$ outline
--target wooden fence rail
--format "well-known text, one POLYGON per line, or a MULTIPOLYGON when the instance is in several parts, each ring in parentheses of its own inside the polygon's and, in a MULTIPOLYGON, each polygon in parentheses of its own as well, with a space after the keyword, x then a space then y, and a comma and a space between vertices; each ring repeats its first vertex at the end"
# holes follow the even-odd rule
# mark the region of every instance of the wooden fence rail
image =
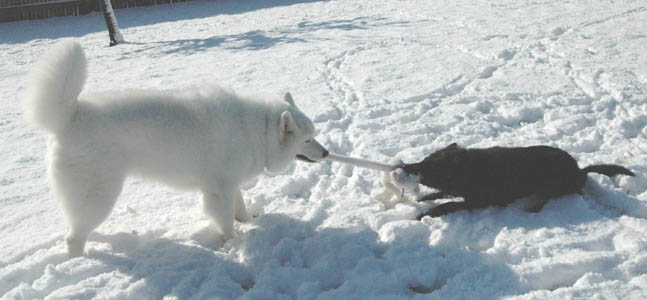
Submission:
MULTIPOLYGON (((101 11, 100 0, 0 0, 0 22, 10 22, 23 20, 40 19, 61 16, 77 16, 86 14, 95 11, 101 11)), ((115 9, 142 6, 146 6, 171 3, 191 1, 189 0, 111 0, 112 7, 115 9)))

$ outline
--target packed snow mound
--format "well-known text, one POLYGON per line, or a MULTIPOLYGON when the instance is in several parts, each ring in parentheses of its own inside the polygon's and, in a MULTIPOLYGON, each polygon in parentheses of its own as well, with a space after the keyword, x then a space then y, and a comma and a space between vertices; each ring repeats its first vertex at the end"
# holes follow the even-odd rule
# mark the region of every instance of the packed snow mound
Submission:
POLYGON ((647 73, 644 47, 647 9, 639 0, 577 4, 560 1, 353 1, 250 1, 203 1, 115 11, 126 43, 110 48, 102 14, 2 24, 0 84, 0 158, 0 299, 565 299, 647 299, 647 73), (564 148, 583 166, 600 163, 621 164, 638 176, 609 178, 591 173, 583 193, 550 200, 539 214, 525 212, 523 199, 506 208, 494 207, 415 221, 416 216, 436 203, 395 202, 384 204, 375 198, 382 189, 381 172, 330 162, 311 164, 296 162, 282 175, 264 175, 244 190, 245 201, 254 221, 236 224, 237 236, 224 243, 211 231, 201 211, 199 195, 135 178, 129 180, 110 218, 89 238, 87 256, 68 260, 63 241, 66 227, 48 186, 45 161, 46 133, 26 124, 21 108, 28 72, 37 59, 63 37, 73 37, 81 43, 89 59, 85 92, 128 88, 177 88, 212 81, 240 92, 279 97, 288 91, 315 123, 318 138, 331 152, 383 162, 398 158, 410 163, 454 142, 464 147, 548 145, 564 148))

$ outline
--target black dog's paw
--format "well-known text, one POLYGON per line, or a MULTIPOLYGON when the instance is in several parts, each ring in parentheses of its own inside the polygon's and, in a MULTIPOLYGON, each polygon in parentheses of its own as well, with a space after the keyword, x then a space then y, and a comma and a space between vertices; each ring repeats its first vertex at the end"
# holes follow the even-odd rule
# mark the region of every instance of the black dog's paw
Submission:
POLYGON ((466 202, 450 202, 444 203, 439 205, 432 208, 426 212, 418 216, 417 219, 420 220, 425 216, 435 217, 439 217, 445 215, 461 210, 466 209, 472 209, 466 202))
POLYGON ((431 218, 438 217, 444 215, 445 215, 449 212, 446 212, 442 207, 439 209, 435 209, 441 206, 437 206, 433 208, 428 210, 425 212, 417 216, 416 219, 419 221, 426 216, 428 216, 433 217, 431 218))
POLYGON ((431 193, 417 199, 418 202, 427 201, 432 201, 440 199, 451 198, 455 197, 454 196, 443 192, 433 192, 435 193, 431 193))

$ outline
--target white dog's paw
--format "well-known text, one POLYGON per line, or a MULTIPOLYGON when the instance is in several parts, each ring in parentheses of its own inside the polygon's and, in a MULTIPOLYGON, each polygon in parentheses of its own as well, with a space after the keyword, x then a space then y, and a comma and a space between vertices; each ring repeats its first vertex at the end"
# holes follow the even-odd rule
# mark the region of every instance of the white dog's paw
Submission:
POLYGON ((69 258, 71 258, 80 257, 84 255, 84 248, 86 241, 84 240, 80 240, 68 237, 65 240, 67 246, 67 250, 69 258))
POLYGON ((246 223, 252 220, 252 218, 245 209, 238 209, 235 216, 235 220, 242 223, 246 223))
POLYGON ((243 217, 236 216, 235 220, 238 222, 243 223, 247 223, 249 222, 254 218, 250 217, 252 216, 246 215, 243 217))
POLYGON ((218 249, 223 247, 227 241, 233 237, 221 234, 219 230, 212 224, 203 228, 192 234, 191 238, 196 244, 208 249, 218 249))

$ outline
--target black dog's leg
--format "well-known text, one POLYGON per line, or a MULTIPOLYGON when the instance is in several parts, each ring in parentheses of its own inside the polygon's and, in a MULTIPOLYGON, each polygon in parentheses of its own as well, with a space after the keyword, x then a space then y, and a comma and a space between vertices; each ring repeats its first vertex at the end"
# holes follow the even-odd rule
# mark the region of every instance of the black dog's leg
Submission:
POLYGON ((425 201, 441 199, 453 197, 455 197, 455 196, 442 192, 434 192, 436 193, 431 193, 422 197, 417 201, 425 201))
POLYGON ((492 205, 505 206, 511 201, 502 201, 502 203, 496 204, 491 203, 485 200, 489 198, 464 196, 465 201, 459 202, 447 202, 432 208, 424 214, 419 215, 417 219, 420 220, 425 216, 437 217, 441 216, 461 210, 465 210, 482 209, 492 205))
POLYGON ((534 200, 525 210, 528 212, 533 213, 537 213, 541 211, 546 203, 549 201, 550 197, 546 196, 537 196, 536 199, 532 199, 534 200))
POLYGON ((437 217, 441 216, 461 210, 474 208, 468 204, 464 201, 462 202, 448 202, 434 207, 422 214, 417 217, 417 220, 421 220, 424 216, 437 217))

